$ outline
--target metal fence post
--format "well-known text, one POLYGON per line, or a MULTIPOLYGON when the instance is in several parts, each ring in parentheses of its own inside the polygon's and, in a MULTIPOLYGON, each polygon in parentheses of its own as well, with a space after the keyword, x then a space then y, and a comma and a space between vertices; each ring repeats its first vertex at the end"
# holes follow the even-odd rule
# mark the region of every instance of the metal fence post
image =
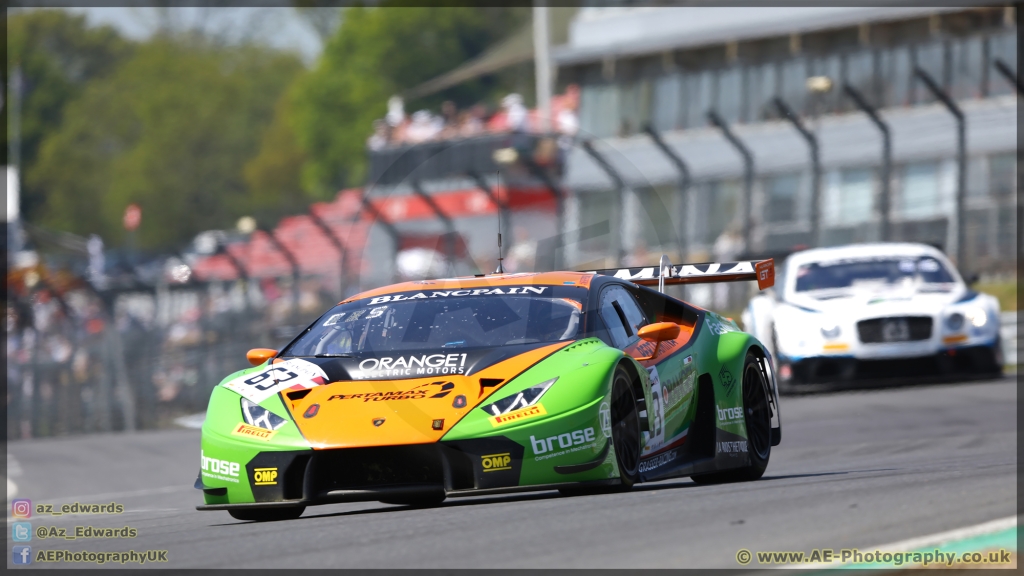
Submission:
POLYGON ((880 131, 883 139, 881 185, 880 205, 881 219, 881 237, 883 241, 891 241, 891 167, 892 157, 891 134, 887 124, 881 118, 875 109, 867 103, 862 94, 851 85, 846 84, 843 89, 854 102, 872 121, 880 131))
POLYGON ((811 212, 810 217, 812 246, 822 246, 820 214, 821 190, 821 169, 819 143, 816 135, 806 128, 792 109, 781 99, 781 98, 775 97, 774 103, 782 115, 789 120, 806 141, 809 147, 812 174, 811 191, 811 212))
POLYGON ((918 66, 914 71, 914 75, 923 82, 928 89, 948 110, 954 116, 957 126, 957 173, 956 213, 955 217, 956 227, 956 261, 958 266, 962 271, 967 269, 965 218, 966 172, 966 117, 959 107, 928 73, 918 66))
POLYGON ((751 237, 753 225, 752 216, 753 183, 754 175, 754 158, 749 149, 738 139, 725 122, 714 110, 708 110, 707 116, 712 124, 721 130, 722 134, 738 152, 742 158, 744 166, 743 230, 744 253, 750 254, 752 250, 752 242, 751 237))
POLYGON ((649 136, 658 149, 669 159, 679 174, 678 193, 680 206, 679 213, 679 230, 676 236, 680 253, 679 257, 681 262, 687 261, 688 233, 685 226, 686 210, 688 206, 689 194, 691 183, 691 174, 688 166, 675 150, 668 146, 661 136, 651 125, 647 124, 643 129, 649 136))

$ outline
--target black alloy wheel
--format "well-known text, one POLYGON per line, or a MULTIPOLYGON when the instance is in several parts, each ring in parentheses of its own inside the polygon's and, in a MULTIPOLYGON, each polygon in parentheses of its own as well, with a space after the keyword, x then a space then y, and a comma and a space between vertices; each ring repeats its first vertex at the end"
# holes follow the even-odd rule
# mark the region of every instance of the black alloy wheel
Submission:
POLYGON ((750 454, 767 463, 770 456, 771 446, 771 432, 770 411, 767 394, 767 387, 756 358, 753 362, 748 362, 745 367, 743 397, 744 413, 750 454))
MULTIPOLYGON (((771 415, 768 397, 769 387, 761 371, 760 360, 754 353, 748 351, 744 364, 742 388, 744 417, 747 434, 747 454, 750 463, 746 466, 692 476, 691 479, 698 484, 713 484, 742 481, 751 481, 761 478, 767 467, 771 450, 771 415)), ((720 460, 724 457, 718 456, 720 460)))
POLYGON ((630 377, 626 369, 620 365, 615 371, 612 387, 612 399, 610 407, 613 444, 620 473, 621 486, 628 489, 637 481, 641 447, 641 435, 638 408, 630 377))

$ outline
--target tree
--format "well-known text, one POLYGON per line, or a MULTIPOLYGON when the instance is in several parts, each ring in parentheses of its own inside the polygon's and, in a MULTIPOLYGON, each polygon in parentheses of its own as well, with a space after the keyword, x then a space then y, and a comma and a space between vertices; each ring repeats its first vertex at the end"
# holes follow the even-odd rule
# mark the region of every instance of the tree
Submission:
POLYGON ((308 157, 296 138, 293 115, 293 105, 290 94, 286 92, 277 103, 272 121, 263 134, 259 153, 244 166, 244 179, 250 191, 250 214, 263 224, 271 224, 277 217, 299 210, 314 201, 328 198, 307 193, 301 185, 302 166, 308 161, 308 157))
MULTIPOLYGON (((389 97, 449 70, 481 53, 527 18, 528 8, 471 7, 385 7, 376 8, 348 7, 341 27, 327 45, 315 69, 300 79, 295 87, 295 129, 299 142, 309 155, 303 174, 303 185, 319 195, 346 185, 360 185, 365 175, 365 139, 369 135, 373 120, 384 115, 389 97)), ((461 84, 447 92, 419 102, 410 102, 407 109, 435 105, 442 99, 450 98, 462 105, 471 104, 490 94, 495 87, 484 80, 461 84)))
MULTIPOLYGON (((21 101, 20 130, 20 154, 23 173, 32 170, 37 160, 41 141, 61 124, 65 107, 79 96, 90 81, 107 76, 132 53, 133 44, 122 38, 111 26, 89 27, 84 16, 76 15, 60 10, 30 10, 6 16, 8 65, 4 69, 4 87, 10 87, 7 75, 15 65, 20 66, 24 87, 21 101)), ((37 218, 46 202, 45 191, 27 180, 21 187, 21 208, 24 219, 33 220, 37 218)), ((8 141, 5 139, 4 158, 9 158, 8 141)), ((9 89, 4 104, 12 102, 9 89)))
POLYGON ((240 216, 248 213, 252 199, 242 169, 255 154, 274 113, 275 103, 302 67, 297 57, 254 45, 215 46, 198 35, 185 35, 157 38, 139 47, 133 56, 108 77, 92 82, 81 96, 67 107, 61 128, 44 142, 37 165, 27 175, 31 184, 49 190, 43 221, 49 226, 82 234, 99 233, 111 244, 124 240, 121 219, 125 206, 134 201, 143 208, 143 222, 138 234, 141 247, 164 248, 180 246, 202 230, 228 227, 240 216))

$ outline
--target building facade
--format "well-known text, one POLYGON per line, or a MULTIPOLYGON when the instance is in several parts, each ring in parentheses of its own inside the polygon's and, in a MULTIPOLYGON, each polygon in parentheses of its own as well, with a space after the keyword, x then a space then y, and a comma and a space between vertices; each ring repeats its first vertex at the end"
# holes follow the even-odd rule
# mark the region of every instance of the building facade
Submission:
POLYGON ((619 260, 651 260, 660 252, 691 261, 716 259, 741 252, 782 254, 802 246, 888 239, 922 241, 943 246, 969 272, 1013 272, 1017 250, 1017 97, 1012 79, 1017 70, 1017 11, 1015 6, 973 8, 866 7, 712 8, 583 8, 571 24, 568 44, 553 49, 560 85, 580 85, 580 140, 592 139, 592 151, 578 145, 568 158, 564 186, 573 192, 567 207, 566 261, 575 265, 619 260), (958 163, 956 118, 925 84, 924 74, 962 110, 966 127, 963 231, 957 230, 958 163), (849 94, 851 88, 875 111, 892 138, 887 194, 883 181, 883 133, 849 94), (783 114, 776 100, 781 100, 819 144, 820 183, 816 188, 807 140, 783 114), (713 110, 749 154, 749 163, 708 116, 713 110), (688 186, 674 161, 656 145, 648 126, 688 168, 688 186), (746 165, 754 167, 747 198, 746 165), (885 204, 889 204, 887 235, 882 225, 885 204), (955 253, 963 233, 963 258, 955 253))

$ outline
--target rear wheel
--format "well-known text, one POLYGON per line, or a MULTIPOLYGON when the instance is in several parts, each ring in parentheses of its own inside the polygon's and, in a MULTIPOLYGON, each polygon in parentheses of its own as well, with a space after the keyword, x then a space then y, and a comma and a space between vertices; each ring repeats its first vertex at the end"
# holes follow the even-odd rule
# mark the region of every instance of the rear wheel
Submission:
POLYGON ((629 490, 637 480, 642 438, 640 427, 640 419, 632 381, 628 371, 621 365, 614 371, 610 407, 610 421, 612 432, 611 441, 615 451, 616 460, 620 474, 620 484, 612 487, 576 487, 559 489, 563 495, 571 496, 623 490, 629 490))
POLYGON ((743 391, 743 406, 747 437, 747 452, 750 461, 749 465, 741 468, 693 476, 693 481, 702 484, 757 480, 761 478, 768 464, 771 448, 771 419, 768 396, 769 390, 761 371, 757 357, 749 351, 744 362, 743 391))
POLYGON ((238 520, 262 522, 267 521, 276 521, 298 519, 305 510, 305 506, 298 506, 296 507, 262 508, 248 509, 236 509, 228 510, 229 514, 234 518, 238 520))

